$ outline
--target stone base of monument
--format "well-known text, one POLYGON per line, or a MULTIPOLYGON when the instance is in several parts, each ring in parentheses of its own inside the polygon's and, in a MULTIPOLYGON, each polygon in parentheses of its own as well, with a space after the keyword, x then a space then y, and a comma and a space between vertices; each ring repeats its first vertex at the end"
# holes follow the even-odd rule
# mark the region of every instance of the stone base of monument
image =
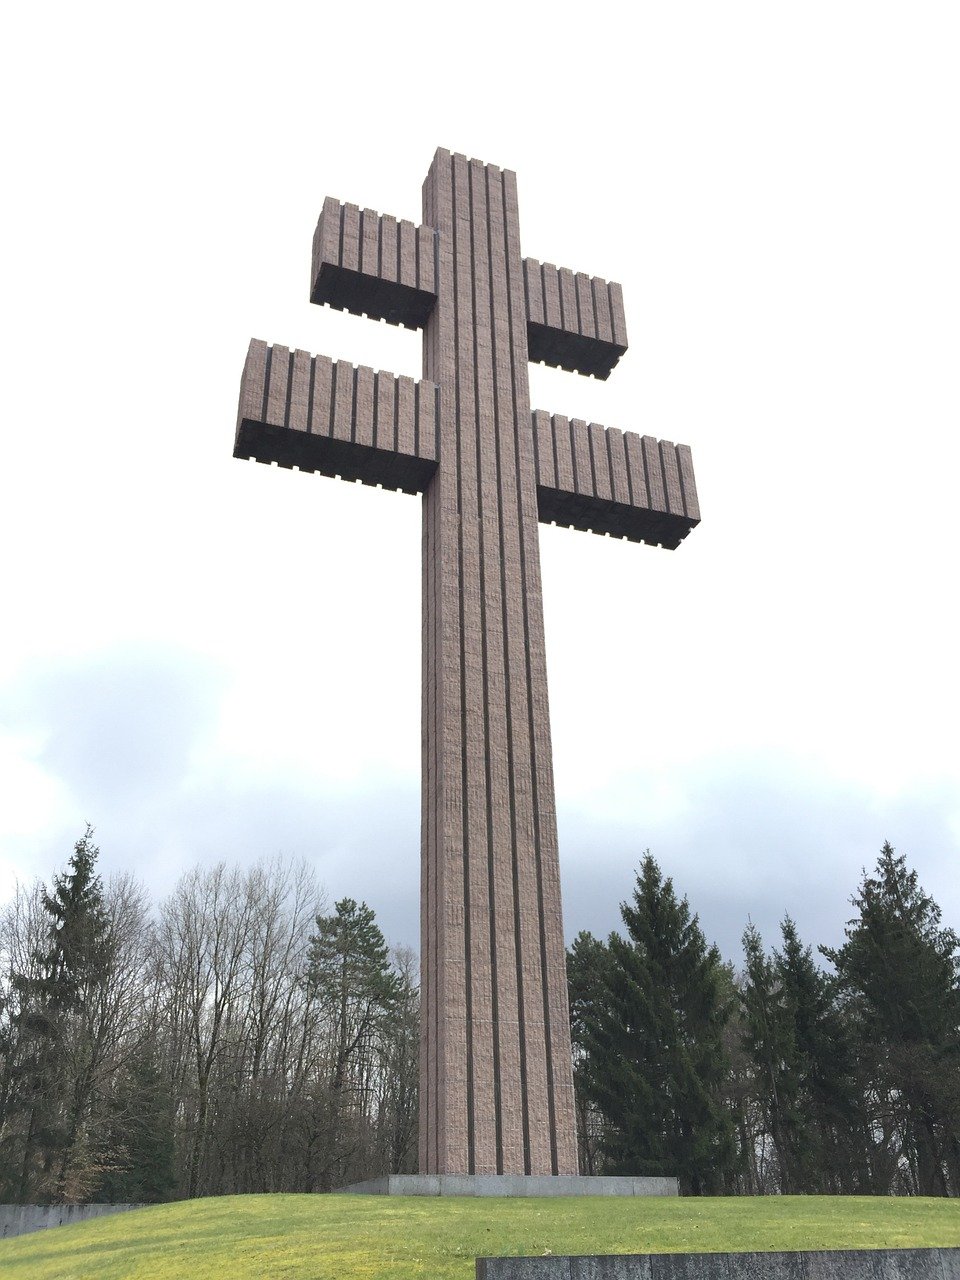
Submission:
POLYGON ((960 1280, 960 1249, 953 1248, 729 1253, 522 1257, 491 1257, 476 1259, 476 1280, 960 1280))
POLYGON ((656 1177, 498 1175, 490 1174, 462 1175, 396 1174, 381 1177, 337 1189, 333 1194, 352 1194, 410 1196, 486 1196, 491 1197, 620 1196, 678 1196, 677 1178, 656 1177))
POLYGON ((41 1230, 144 1207, 136 1203, 91 1203, 84 1204, 50 1205, 24 1204, 0 1204, 0 1240, 41 1230))

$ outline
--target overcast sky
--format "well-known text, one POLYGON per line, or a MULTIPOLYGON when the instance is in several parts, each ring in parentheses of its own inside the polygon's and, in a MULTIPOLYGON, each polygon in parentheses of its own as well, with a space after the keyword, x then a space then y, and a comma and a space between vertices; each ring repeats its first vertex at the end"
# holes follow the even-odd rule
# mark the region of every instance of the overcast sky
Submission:
POLYGON ((6 17, 1 90, 6 125, 3 220, 4 443, 0 487, 4 624, 0 633, 0 902, 21 882, 59 870, 88 820, 96 825, 104 872, 132 869, 160 896, 190 865, 285 855, 309 860, 330 897, 367 898, 394 943, 418 944, 420 500, 231 459, 240 369, 251 336, 419 377, 421 336, 308 304, 311 235, 325 194, 419 222, 421 181, 438 144, 518 171, 523 253, 623 283, 630 349, 607 383, 532 367, 533 406, 691 444, 704 521, 675 553, 548 527, 541 539, 566 930, 609 931, 648 846, 730 959, 749 916, 771 942, 787 909, 808 942, 837 942, 862 870, 889 838, 960 928, 956 497, 960 422, 960 12, 955 3, 488 4, 98 4, 17 7, 6 17))

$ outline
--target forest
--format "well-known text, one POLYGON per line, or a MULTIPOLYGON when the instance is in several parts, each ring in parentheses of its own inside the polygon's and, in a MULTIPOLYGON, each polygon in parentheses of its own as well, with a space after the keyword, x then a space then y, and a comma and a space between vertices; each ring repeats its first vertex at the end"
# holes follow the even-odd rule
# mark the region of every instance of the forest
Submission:
MULTIPOLYGON (((103 881, 90 827, 52 882, 21 886, 0 913, 0 1201, 30 1203, 105 1201, 140 1203, 230 1193, 327 1190, 367 1177, 416 1170, 419 1009, 416 955, 389 947, 370 907, 346 897, 330 905, 307 864, 278 859, 242 869, 220 865, 193 869, 158 903, 129 874, 103 881)), ((748 923, 738 964, 725 961, 703 934, 697 915, 648 852, 621 907, 622 929, 601 940, 581 932, 567 952, 581 1172, 678 1175, 684 1194, 960 1194, 960 943, 904 858, 887 843, 854 892, 843 944, 833 949, 806 944, 788 916, 772 946, 748 923)))

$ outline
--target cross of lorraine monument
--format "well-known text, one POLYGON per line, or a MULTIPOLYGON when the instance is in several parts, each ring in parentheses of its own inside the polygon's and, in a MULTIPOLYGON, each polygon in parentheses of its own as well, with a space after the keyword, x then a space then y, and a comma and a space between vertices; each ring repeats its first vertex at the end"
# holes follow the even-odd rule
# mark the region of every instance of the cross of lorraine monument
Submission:
POLYGON ((674 549, 700 519, 688 447, 530 409, 528 363, 533 360, 606 379, 627 347, 621 286, 522 257, 515 173, 439 149, 424 181, 422 226, 326 199, 312 245, 311 302, 424 331, 422 381, 253 341, 242 377, 235 456, 423 495, 423 597, 420 1173, 570 1175, 578 1170, 538 538, 539 520, 674 549))

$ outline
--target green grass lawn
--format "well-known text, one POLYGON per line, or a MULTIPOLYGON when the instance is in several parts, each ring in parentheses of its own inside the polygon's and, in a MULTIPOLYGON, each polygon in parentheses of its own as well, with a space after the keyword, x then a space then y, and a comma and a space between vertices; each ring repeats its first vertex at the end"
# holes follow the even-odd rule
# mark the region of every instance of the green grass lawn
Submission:
POLYGON ((785 1250, 820 1248, 960 1246, 960 1202, 930 1199, 795 1197, 735 1198, 499 1199, 280 1195, 219 1198, 162 1205, 0 1242, 0 1275, 5 1280, 253 1280, 281 1277, 316 1280, 472 1280, 476 1256, 686 1251, 785 1250))

